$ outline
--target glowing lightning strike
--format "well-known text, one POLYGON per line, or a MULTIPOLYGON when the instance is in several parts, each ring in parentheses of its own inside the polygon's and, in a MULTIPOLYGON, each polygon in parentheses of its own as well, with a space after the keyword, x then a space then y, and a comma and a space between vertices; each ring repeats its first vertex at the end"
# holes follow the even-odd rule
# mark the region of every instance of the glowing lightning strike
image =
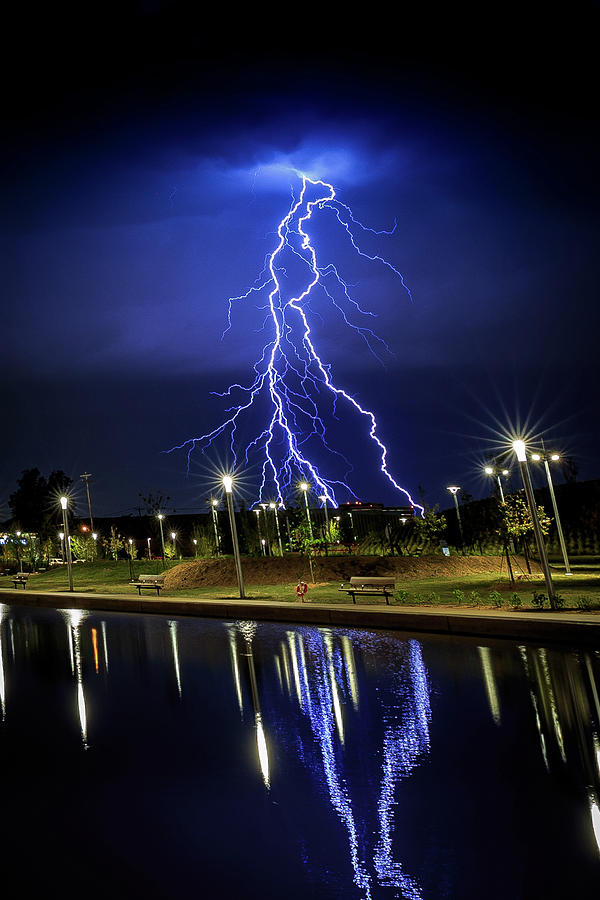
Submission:
POLYGON ((226 397, 241 393, 241 400, 225 411, 229 416, 211 431, 171 448, 168 453, 186 448, 189 469, 191 454, 197 447, 203 452, 224 434, 228 434, 234 467, 238 466, 237 428, 244 414, 252 408, 255 413, 264 406, 267 424, 247 445, 243 453, 244 464, 249 465, 249 454, 262 452, 260 500, 273 488, 281 504, 296 480, 311 481, 316 493, 326 497, 329 504, 337 508, 336 487, 356 499, 356 495, 345 480, 335 480, 321 472, 314 461, 315 449, 335 457, 346 466, 346 479, 353 467, 343 454, 329 446, 322 411, 324 397, 329 399, 331 416, 337 420, 337 402, 344 401, 345 407, 367 419, 368 435, 378 448, 380 470, 397 490, 405 495, 409 502, 423 514, 423 509, 394 478, 387 467, 388 450, 378 435, 375 415, 333 381, 330 365, 323 362, 316 349, 309 320, 311 301, 319 287, 341 315, 344 322, 363 338, 375 356, 374 342, 389 352, 387 345, 369 328, 353 324, 347 316, 342 304, 351 305, 361 316, 374 315, 360 308, 334 264, 320 266, 307 229, 315 211, 332 210, 348 236, 353 249, 361 258, 384 265, 397 276, 407 294, 411 296, 400 272, 382 256, 368 254, 361 248, 355 236, 356 229, 376 235, 390 232, 377 232, 356 221, 349 207, 337 200, 333 185, 301 174, 302 189, 277 228, 277 246, 267 257, 262 274, 248 291, 229 300, 226 333, 230 328, 233 302, 242 302, 254 294, 266 296, 266 324, 270 324, 273 336, 254 365, 255 378, 248 387, 235 383, 219 396, 226 397), (289 284, 301 276, 304 289, 296 295, 289 284))

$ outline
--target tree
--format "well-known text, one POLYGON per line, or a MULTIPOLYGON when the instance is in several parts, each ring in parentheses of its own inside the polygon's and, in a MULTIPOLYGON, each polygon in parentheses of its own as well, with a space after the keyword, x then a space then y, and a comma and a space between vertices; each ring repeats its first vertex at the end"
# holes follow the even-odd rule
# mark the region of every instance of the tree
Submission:
MULTIPOLYGON (((17 482, 18 488, 9 498, 9 503, 14 519, 23 531, 36 533, 43 539, 51 535, 60 519, 59 498, 70 490, 72 479, 61 470, 52 471, 47 480, 36 467, 23 471, 21 477, 17 482)), ((69 515, 73 514, 73 504, 69 503, 69 515)))

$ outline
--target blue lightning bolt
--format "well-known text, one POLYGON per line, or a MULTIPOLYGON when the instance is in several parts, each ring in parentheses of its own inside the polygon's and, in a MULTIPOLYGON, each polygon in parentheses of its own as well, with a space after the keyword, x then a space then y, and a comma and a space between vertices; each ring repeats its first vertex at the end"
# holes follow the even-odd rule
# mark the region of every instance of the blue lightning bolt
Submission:
POLYGON ((239 398, 226 412, 226 418, 211 431, 183 442, 165 452, 187 449, 188 472, 193 451, 198 448, 203 452, 224 435, 228 435, 234 468, 249 464, 251 454, 259 453, 262 457, 259 501, 275 493, 281 504, 297 480, 311 481, 317 493, 326 497, 329 504, 337 508, 336 489, 358 499, 347 480, 353 467, 344 454, 329 445, 323 415, 324 398, 329 401, 331 415, 336 418, 339 403, 366 420, 368 436, 377 448, 380 470, 398 492, 423 514, 424 510, 396 480, 387 467, 388 450, 379 436, 375 414, 334 381, 330 364, 323 362, 316 348, 309 319, 312 300, 320 288, 344 320, 366 343, 370 351, 379 359, 375 346, 390 353, 386 343, 368 327, 353 324, 342 304, 365 316, 373 316, 353 299, 349 286, 333 263, 320 265, 308 229, 315 214, 330 209, 347 235, 353 250, 362 258, 385 267, 395 275, 411 300, 411 295, 401 273, 385 258, 361 249, 356 232, 390 235, 395 231, 376 231, 360 223, 347 205, 338 200, 332 184, 299 173, 302 188, 278 226, 276 246, 266 258, 263 270, 254 283, 245 293, 229 299, 225 335, 230 328, 233 304, 246 301, 254 295, 265 298, 265 328, 270 327, 272 337, 253 366, 254 377, 250 385, 235 383, 216 396, 239 398), (247 444, 243 452, 238 446, 237 428, 246 413, 253 422, 261 406, 266 408, 265 425, 247 444), (338 480, 321 471, 314 459, 317 447, 345 467, 344 479, 338 480), (298 294, 289 288, 289 282, 300 271, 304 288, 298 294))

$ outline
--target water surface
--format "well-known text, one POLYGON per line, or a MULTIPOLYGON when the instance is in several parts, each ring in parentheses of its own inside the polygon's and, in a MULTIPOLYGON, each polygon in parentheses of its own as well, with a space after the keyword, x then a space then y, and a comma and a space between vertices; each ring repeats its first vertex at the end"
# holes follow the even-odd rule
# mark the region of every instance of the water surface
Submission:
POLYGON ((62 897, 175 897, 324 898, 458 898, 598 897, 600 869, 600 678, 600 653, 587 649, 564 650, 536 645, 358 630, 15 607, 0 604, 0 737, 3 872, 15 887, 4 896, 56 894, 62 897))

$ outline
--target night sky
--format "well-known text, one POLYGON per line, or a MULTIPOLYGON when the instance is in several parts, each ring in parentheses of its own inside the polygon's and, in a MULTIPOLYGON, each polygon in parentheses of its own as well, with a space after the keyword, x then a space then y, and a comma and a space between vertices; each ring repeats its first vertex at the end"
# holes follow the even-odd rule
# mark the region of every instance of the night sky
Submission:
MULTIPOLYGON (((390 347, 375 359, 362 339, 316 299, 312 308, 320 349, 340 385, 375 412, 393 476, 418 500, 449 506, 446 484, 457 483, 479 498, 491 490, 480 468, 512 430, 527 430, 577 461, 580 479, 598 477, 598 178, 596 4, 571 4, 566 19, 488 12, 486 20, 428 10, 388 22, 382 13, 283 8, 214 11, 193 19, 188 6, 157 1, 98 5, 83 14, 34 4, 5 21, 5 39, 13 53, 4 60, 2 227, 3 289, 1 375, 4 434, 0 486, 0 519, 9 517, 8 499, 23 468, 63 469, 75 480, 90 471, 96 515, 136 512, 139 493, 167 493, 178 511, 204 510, 218 470, 228 464, 227 442, 193 457, 188 474, 186 454, 162 452, 220 424, 227 402, 214 394, 233 382, 249 383, 266 337, 264 303, 252 298, 235 305, 227 335, 227 300, 250 289, 275 245, 277 226, 300 188, 298 170, 328 181, 360 220, 375 230, 397 228, 392 235, 369 236, 369 252, 382 254, 401 272, 410 295, 386 267, 357 260, 332 216, 315 227, 315 244, 345 272, 358 303, 376 315, 364 320, 390 347)), ((377 469, 364 422, 341 428, 354 491, 365 502, 404 503, 377 469)), ((254 502, 260 471, 256 463, 242 473, 244 500, 254 502)))

